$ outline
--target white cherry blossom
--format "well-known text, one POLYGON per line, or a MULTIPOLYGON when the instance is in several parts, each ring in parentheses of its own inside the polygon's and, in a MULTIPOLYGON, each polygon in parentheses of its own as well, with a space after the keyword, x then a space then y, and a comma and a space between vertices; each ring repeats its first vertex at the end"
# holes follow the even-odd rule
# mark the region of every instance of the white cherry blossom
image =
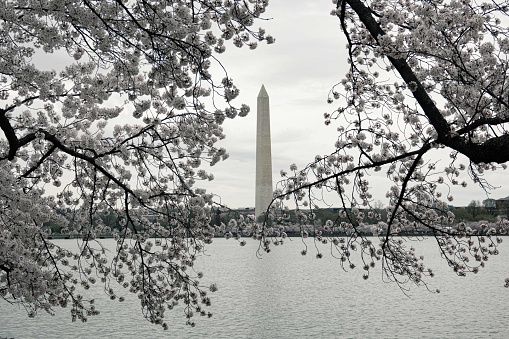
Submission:
POLYGON ((200 280, 203 274, 193 271, 194 262, 217 232, 209 226, 213 195, 197 187, 199 181, 214 179, 205 167, 229 157, 227 151, 214 145, 224 137, 221 125, 225 117, 245 116, 250 110, 246 105, 232 106, 240 91, 226 74, 222 81, 212 77, 210 70, 212 64, 219 65, 218 54, 233 46, 255 48, 257 42, 273 43, 274 39, 261 30, 252 28, 268 4, 267 0, 233 1, 196 0, 140 1, 34 1, 0 1, 0 191, 0 296, 9 302, 22 304, 33 317, 40 309, 52 313, 59 307, 69 307, 73 320, 86 321, 88 316, 98 313, 88 292, 91 284, 102 284, 110 299, 122 301, 124 290, 137 295, 144 315, 150 321, 168 328, 164 320, 165 311, 181 304, 191 326, 193 313, 212 315, 206 309, 211 303, 209 294, 217 289, 216 285, 202 286, 200 280), (51 227, 79 240, 80 252, 72 253, 55 245, 50 238, 51 227), (117 241, 116 252, 108 254, 97 238, 104 234, 112 234, 117 241), (45 61, 58 60, 47 69, 39 67, 41 58, 45 61), (158 239, 156 246, 150 238, 158 239))

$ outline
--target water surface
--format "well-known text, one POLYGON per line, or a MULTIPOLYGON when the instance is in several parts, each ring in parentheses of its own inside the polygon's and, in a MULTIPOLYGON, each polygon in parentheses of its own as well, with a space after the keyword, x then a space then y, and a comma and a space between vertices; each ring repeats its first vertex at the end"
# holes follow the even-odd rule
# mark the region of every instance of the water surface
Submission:
MULTIPOLYGON (((0 337, 29 338, 168 338, 414 338, 509 338, 509 290, 503 287, 505 277, 509 275, 509 238, 500 247, 500 255, 489 259, 486 268, 477 275, 457 277, 440 258, 432 239, 413 244, 425 257, 425 263, 434 269, 436 276, 429 281, 433 290, 440 289, 441 293, 430 293, 424 288, 412 287, 407 297, 395 284, 383 283, 380 268, 375 269, 367 281, 363 280, 361 267, 349 272, 342 271, 338 261, 325 252, 322 259, 315 259, 312 241, 308 241, 308 256, 301 256, 300 251, 304 248, 301 240, 295 238, 260 258, 256 256, 257 242, 251 241, 243 248, 234 240, 215 239, 213 244, 208 246, 206 256, 199 259, 195 269, 205 272, 204 281, 217 283, 219 290, 211 295, 213 318, 195 316, 196 328, 186 327, 182 309, 177 309, 167 313, 170 329, 165 331, 143 319, 137 300, 126 293, 126 302, 110 301, 103 293, 95 299, 101 314, 90 318, 86 323, 72 323, 67 309, 58 309, 54 317, 41 313, 34 319, 28 319, 23 308, 0 302, 0 337)), ((68 246, 73 246, 73 240, 57 240, 68 246)), ((112 246, 113 240, 102 240, 105 245, 112 246)))

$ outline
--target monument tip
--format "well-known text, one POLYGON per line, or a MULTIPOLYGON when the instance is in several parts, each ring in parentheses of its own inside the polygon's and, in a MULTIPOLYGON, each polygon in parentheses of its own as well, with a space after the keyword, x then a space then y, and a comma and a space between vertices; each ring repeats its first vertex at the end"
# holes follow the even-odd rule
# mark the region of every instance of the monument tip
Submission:
POLYGON ((268 97, 268 95, 265 88, 263 84, 262 85, 262 86, 258 95, 258 98, 263 97, 268 97))

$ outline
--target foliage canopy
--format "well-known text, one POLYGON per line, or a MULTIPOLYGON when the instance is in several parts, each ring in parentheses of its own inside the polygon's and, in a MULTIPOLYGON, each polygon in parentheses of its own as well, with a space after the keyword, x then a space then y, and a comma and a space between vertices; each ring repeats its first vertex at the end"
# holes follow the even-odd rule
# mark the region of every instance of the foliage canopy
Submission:
POLYGON ((205 163, 212 165, 227 158, 228 153, 214 144, 224 136, 221 125, 226 118, 246 115, 250 109, 245 104, 237 108, 230 104, 240 92, 223 70, 223 79, 216 79, 210 69, 222 69, 216 55, 225 51, 227 39, 238 47, 256 48, 258 41, 274 42, 273 38, 251 28, 267 5, 267 0, 239 1, 184 0, 154 1, 89 0, 77 1, 18 1, 0 0, 0 127, 3 133, 0 144, 0 296, 9 302, 23 304, 31 315, 41 308, 51 313, 56 306, 70 307, 73 319, 84 320, 97 312, 87 292, 91 284, 100 283, 113 300, 117 298, 116 290, 122 287, 138 296, 145 316, 152 322, 168 327, 163 320, 165 310, 182 303, 190 323, 193 312, 205 315, 210 301, 207 288, 200 285, 201 273, 193 270, 194 260, 217 231, 209 226, 212 195, 194 186, 198 180, 212 180, 213 176, 201 167, 205 163), (64 233, 80 237, 80 252, 72 253, 48 239, 47 223, 61 227, 64 233), (112 233, 117 241, 117 251, 109 258, 96 238, 102 233, 112 233), (111 230, 99 216, 112 213, 120 228, 111 230), (163 239, 158 246, 148 241, 149 236, 163 239), (44 66, 50 60, 58 60, 61 64, 50 63, 48 71, 44 66))
MULTIPOLYGON (((194 260, 222 229, 210 226, 212 195, 194 186, 198 180, 213 180, 213 176, 201 167, 206 163, 212 165, 229 157, 225 150, 214 145, 223 135, 221 124, 227 118, 247 115, 249 108, 230 104, 240 93, 224 70, 223 79, 216 79, 211 70, 230 39, 236 47, 256 48, 258 41, 274 42, 264 31, 251 28, 267 6, 268 0, 68 1, 0 0, 0 167, 0 296, 8 302, 24 304, 31 316, 41 309, 51 313, 57 306, 70 307, 72 318, 84 320, 98 312, 87 295, 90 285, 100 283, 113 300, 121 287, 137 295, 146 318, 168 329, 163 313, 182 303, 191 326, 193 313, 208 315, 209 293, 217 288, 200 286, 201 272, 194 271, 194 260), (79 237, 80 252, 73 253, 52 243, 47 224, 58 225, 65 233, 79 237), (118 243, 111 259, 96 238, 111 231, 118 243), (65 62, 48 70, 40 65, 49 55, 65 62), (103 221, 108 216, 120 227, 111 230, 103 221), (156 244, 146 239, 153 237, 161 240, 156 244)), ((453 200, 450 187, 476 184, 487 190, 493 188, 483 177, 484 171, 504 168, 509 156, 509 80, 509 55, 508 2, 444 1, 337 0, 332 15, 337 16, 348 43, 349 73, 330 93, 329 102, 339 107, 324 116, 326 125, 339 124, 334 153, 322 156, 300 171, 293 164, 275 195, 284 204, 290 197, 297 203, 300 222, 312 224, 314 213, 301 210, 315 207, 323 189, 337 193, 343 207, 335 220, 328 220, 313 240, 329 244, 345 268, 353 268, 359 259, 366 279, 377 261, 381 261, 387 279, 403 286, 407 281, 420 285, 434 272, 425 267, 420 256, 398 235, 432 231, 443 257, 458 275, 479 271, 491 255, 498 254, 497 246, 509 227, 506 220, 491 228, 486 223, 475 229, 457 222, 447 203, 453 200), (388 205, 383 214, 372 199, 369 175, 384 170, 392 186, 387 193, 388 205), (366 220, 378 220, 374 233, 382 232, 379 245, 359 232, 366 220), (450 163, 442 169, 431 154, 443 150, 450 151, 450 163), (327 232, 339 228, 344 237, 329 236, 327 232)), ((232 221, 228 226, 262 239, 262 248, 270 252, 269 234, 280 244, 286 233, 251 225, 253 220, 232 221)))
POLYGON ((358 252, 367 279, 371 268, 380 259, 387 279, 401 285, 411 281, 421 286, 425 277, 434 275, 431 269, 426 269, 421 258, 399 235, 433 233, 441 254, 458 275, 475 272, 485 265, 489 255, 498 254, 497 245, 502 240, 493 234, 506 234, 509 224, 505 220, 495 225, 482 224, 479 230, 457 221, 447 205, 453 200, 452 188, 467 186, 470 181, 487 191, 493 188, 483 177, 484 172, 504 168, 509 158, 509 56, 508 1, 445 1, 333 0, 337 7, 330 13, 337 17, 347 41, 349 70, 344 79, 331 90, 328 101, 339 106, 333 112, 325 114, 325 125, 338 125, 338 136, 333 154, 315 156, 315 161, 300 170, 293 164, 288 172, 282 171, 283 180, 276 194, 283 204, 287 200, 296 201, 303 222, 312 223, 314 213, 305 210, 317 208, 326 191, 337 193, 342 210, 339 216, 328 222, 327 228, 315 241, 332 243, 332 251, 345 267, 356 267, 353 252, 358 252), (386 194, 386 217, 375 208, 372 191, 378 189, 369 183, 370 175, 384 170, 391 187, 386 194), (379 243, 374 243, 358 231, 365 226, 366 220, 376 217, 379 221, 373 229, 375 233, 383 232, 379 243), (349 236, 342 238, 331 237, 329 231, 338 228, 347 232, 349 236), (451 160, 444 166, 440 161, 448 151, 451 160), (347 215, 348 221, 340 220, 347 215))

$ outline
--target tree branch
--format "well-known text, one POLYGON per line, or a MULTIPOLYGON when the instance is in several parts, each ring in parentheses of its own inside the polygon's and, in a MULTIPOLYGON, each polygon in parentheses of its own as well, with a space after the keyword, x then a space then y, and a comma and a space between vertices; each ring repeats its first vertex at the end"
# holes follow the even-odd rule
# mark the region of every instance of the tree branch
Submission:
MULTIPOLYGON (((464 133, 482 125, 480 120, 472 127, 464 127, 457 132, 451 131, 449 124, 426 91, 405 59, 392 57, 387 55, 388 59, 404 80, 406 84, 414 83, 416 88, 412 93, 429 121, 435 129, 438 135, 436 142, 453 149, 465 155, 474 163, 488 163, 492 162, 501 163, 509 161, 509 135, 505 135, 494 137, 480 144, 473 143, 468 139, 460 135, 459 131, 464 133)), ((378 42, 380 37, 386 34, 373 16, 371 9, 365 6, 361 0, 343 0, 357 13, 358 17, 375 40, 378 42)), ((342 2, 338 2, 338 7, 340 6, 342 2)))
POLYGON ((6 115, 7 111, 3 109, 0 109, 0 127, 4 133, 6 137, 9 144, 9 150, 7 158, 9 160, 13 160, 17 151, 19 147, 19 141, 11 124, 7 116, 6 115))

